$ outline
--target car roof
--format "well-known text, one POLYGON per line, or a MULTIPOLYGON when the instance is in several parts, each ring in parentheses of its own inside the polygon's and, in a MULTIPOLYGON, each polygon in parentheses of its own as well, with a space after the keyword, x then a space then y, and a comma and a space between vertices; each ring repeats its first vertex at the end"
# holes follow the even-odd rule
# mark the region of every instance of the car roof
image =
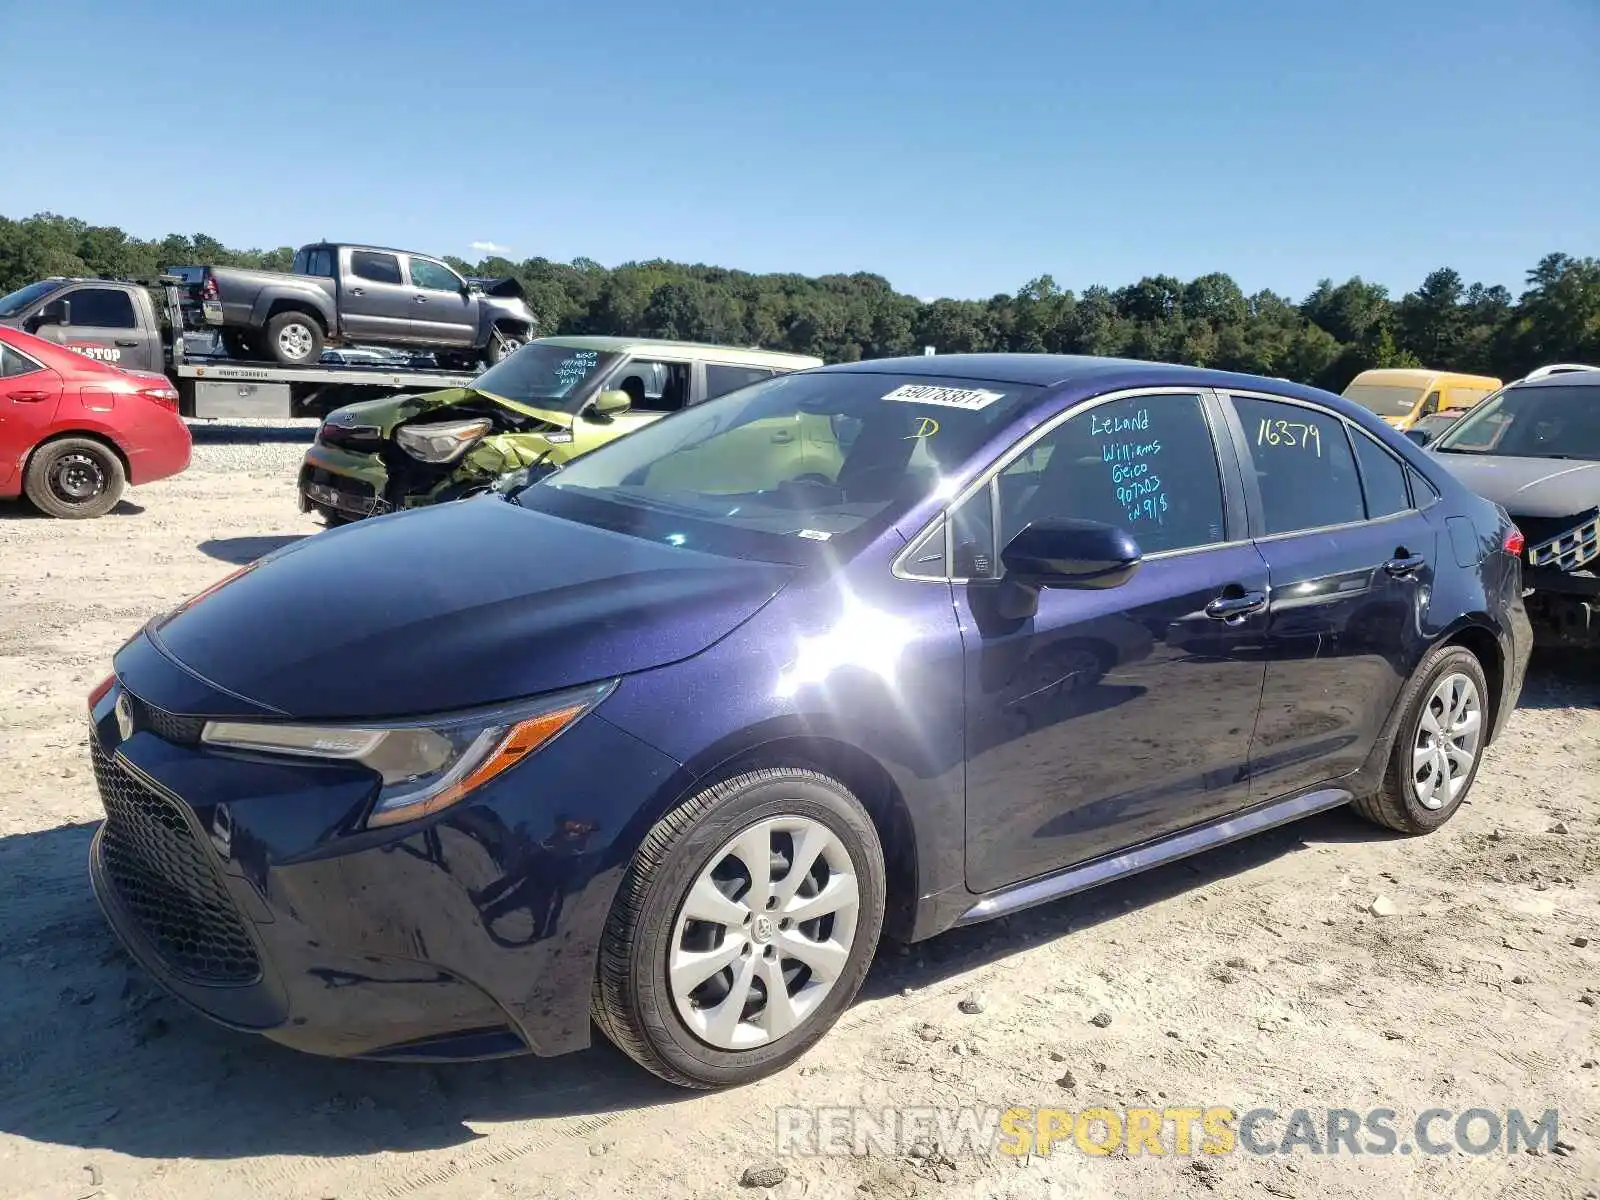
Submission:
POLYGON ((576 335, 570 336, 555 335, 536 339, 534 344, 546 344, 570 348, 622 353, 644 350, 681 353, 714 354, 718 360, 732 363, 777 364, 799 367, 818 367, 823 361, 817 357, 777 351, 663 339, 576 335))
POLYGON ((819 368, 819 373, 874 373, 1028 385, 1054 390, 1069 390, 1083 396, 1134 388, 1182 386, 1257 391, 1310 400, 1345 412, 1363 409, 1334 394, 1284 379, 1134 359, 1092 356, 1013 353, 914 356, 836 364, 819 368))
POLYGON ((1511 385, 1506 390, 1521 390, 1531 388, 1567 388, 1586 387, 1592 389, 1600 386, 1600 372, 1584 370, 1564 371, 1537 379, 1520 381, 1511 385))

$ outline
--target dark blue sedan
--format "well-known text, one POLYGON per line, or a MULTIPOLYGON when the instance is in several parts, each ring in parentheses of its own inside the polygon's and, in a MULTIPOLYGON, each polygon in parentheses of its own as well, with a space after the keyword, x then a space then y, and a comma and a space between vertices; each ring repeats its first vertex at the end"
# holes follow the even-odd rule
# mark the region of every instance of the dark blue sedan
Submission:
POLYGON ((215 1020, 318 1054, 422 1061, 570 1051, 588 1045, 592 1023, 649 1070, 686 1087, 738 1083, 785 1066, 821 1036, 855 996, 882 934, 910 941, 1040 903, 1340 804, 1404 833, 1429 833, 1456 813, 1520 693, 1529 643, 1515 525, 1379 419, 1335 396, 1276 380, 1130 361, 1046 356, 950 356, 844 364, 762 382, 671 416, 523 488, 322 534, 275 553, 140 632, 92 697, 92 755, 107 814, 91 853, 95 893, 127 947, 173 992, 215 1020))

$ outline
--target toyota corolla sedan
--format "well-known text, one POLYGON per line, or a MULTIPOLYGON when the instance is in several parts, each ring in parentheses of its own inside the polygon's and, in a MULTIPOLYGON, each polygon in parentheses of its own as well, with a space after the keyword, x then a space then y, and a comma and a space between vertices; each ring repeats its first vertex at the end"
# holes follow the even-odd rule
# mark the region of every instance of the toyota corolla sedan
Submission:
POLYGON ((171 991, 214 1020, 322 1055, 435 1061, 581 1049, 595 1026, 651 1072, 690 1088, 735 1084, 784 1067, 822 1036, 854 998, 882 935, 912 941, 1047 901, 1341 804, 1388 828, 1423 835, 1452 818, 1519 696, 1529 643, 1515 525, 1378 418, 1341 398, 1283 381, 1131 361, 1048 356, 941 356, 826 367, 765 381, 659 421, 524 488, 323 533, 268 556, 134 635, 90 698, 93 761, 107 815, 91 850, 95 894, 129 950, 171 991), (800 428, 833 441, 815 460, 764 453, 800 428))

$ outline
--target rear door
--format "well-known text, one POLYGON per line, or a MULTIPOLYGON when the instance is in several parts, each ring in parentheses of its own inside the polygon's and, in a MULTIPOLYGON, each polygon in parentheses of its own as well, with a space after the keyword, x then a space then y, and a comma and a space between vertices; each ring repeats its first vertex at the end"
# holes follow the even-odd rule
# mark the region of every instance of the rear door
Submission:
POLYGON ((1266 562, 1269 582, 1266 636, 1266 675, 1250 760, 1252 801, 1261 801, 1332 781, 1361 767, 1404 684, 1425 649, 1420 610, 1433 585, 1438 534, 1412 501, 1404 466, 1381 443, 1333 412, 1302 401, 1263 394, 1235 394, 1229 397, 1256 545, 1266 562))
POLYGON ((408 269, 413 290, 412 333, 417 341, 437 345, 472 346, 476 343, 478 298, 468 291, 465 281, 443 263, 413 255, 408 257, 408 269))
POLYGON ((64 290, 52 299, 50 309, 55 311, 57 302, 64 302, 60 315, 66 319, 48 322, 38 330, 38 335, 96 360, 135 369, 158 370, 161 365, 159 333, 148 319, 141 323, 139 307, 129 289, 86 284, 64 290))
POLYGON ((7 344, 0 341, 0 490, 10 494, 17 493, 22 463, 30 449, 51 432, 63 392, 63 380, 56 372, 7 344))
POLYGON ((389 343, 407 343, 413 340, 412 316, 414 292, 404 280, 400 258, 394 253, 364 250, 348 250, 347 268, 343 276, 338 304, 344 336, 356 341, 366 340, 389 343))

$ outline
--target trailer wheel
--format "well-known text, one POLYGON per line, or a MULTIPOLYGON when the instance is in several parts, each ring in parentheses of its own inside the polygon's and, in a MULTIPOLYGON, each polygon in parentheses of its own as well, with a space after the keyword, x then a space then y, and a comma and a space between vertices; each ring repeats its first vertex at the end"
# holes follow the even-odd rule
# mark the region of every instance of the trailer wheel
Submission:
POLYGON ((297 311, 285 311, 270 318, 266 326, 266 346, 272 358, 283 365, 305 365, 317 362, 323 350, 324 336, 320 326, 314 318, 297 311))

